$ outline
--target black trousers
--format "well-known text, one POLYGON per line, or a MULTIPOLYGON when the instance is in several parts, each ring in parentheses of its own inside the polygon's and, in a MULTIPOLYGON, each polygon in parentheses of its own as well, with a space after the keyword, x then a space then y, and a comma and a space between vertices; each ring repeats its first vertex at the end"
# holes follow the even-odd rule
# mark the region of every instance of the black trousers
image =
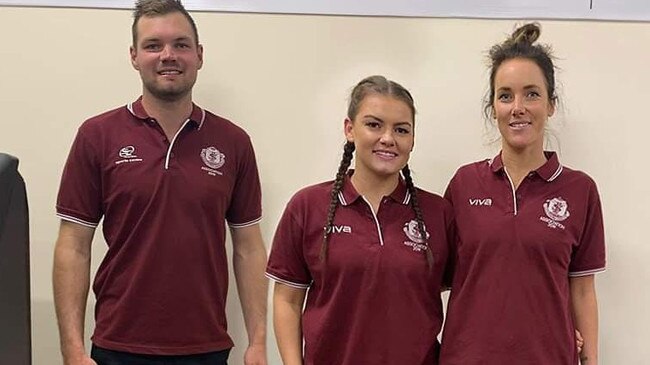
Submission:
POLYGON ((116 351, 101 348, 93 345, 91 351, 91 358, 99 365, 227 365, 227 360, 231 349, 200 354, 186 355, 158 355, 136 354, 126 352, 116 351))

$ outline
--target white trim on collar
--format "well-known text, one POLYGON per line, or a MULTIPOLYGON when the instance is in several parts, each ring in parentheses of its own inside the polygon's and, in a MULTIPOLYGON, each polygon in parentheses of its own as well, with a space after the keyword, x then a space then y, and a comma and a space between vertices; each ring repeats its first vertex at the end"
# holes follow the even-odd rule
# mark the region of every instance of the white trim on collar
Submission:
POLYGON ((557 178, 561 173, 563 171, 563 167, 560 163, 557 169, 553 175, 548 179, 547 178, 547 182, 551 182, 557 178))
POLYGON ((411 195, 409 191, 407 190, 403 201, 402 204, 404 205, 408 205, 411 199, 411 195))
POLYGON ((347 206, 348 204, 345 199, 343 194, 342 191, 339 191, 338 196, 339 200, 342 205, 347 206))
POLYGON ((199 107, 201 110, 202 114, 201 119, 199 123, 198 130, 200 130, 203 124, 206 117, 206 113, 204 109, 199 107))
POLYGON ((137 117, 135 111, 133 109, 133 103, 131 102, 130 101, 127 105, 127 109, 132 115, 137 117))

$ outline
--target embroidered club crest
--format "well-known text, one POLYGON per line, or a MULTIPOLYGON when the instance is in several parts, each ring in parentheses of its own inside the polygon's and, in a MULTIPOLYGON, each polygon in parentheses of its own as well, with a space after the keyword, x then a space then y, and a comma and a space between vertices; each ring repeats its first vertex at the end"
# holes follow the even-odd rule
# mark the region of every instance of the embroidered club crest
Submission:
POLYGON ((221 167, 225 164, 225 155, 218 150, 214 147, 210 146, 210 147, 202 149, 201 154, 201 158, 204 163, 209 167, 213 169, 217 169, 221 167))
POLYGON ((570 215, 567 202, 561 198, 555 198, 547 200, 543 205, 544 210, 547 216, 556 222, 563 221, 569 217, 570 215))
MULTIPOLYGON (((418 227, 418 221, 414 219, 404 224, 403 230, 408 239, 408 240, 404 242, 404 245, 411 247, 414 252, 420 252, 429 249, 425 242, 426 241, 422 236, 418 227)), ((424 229, 426 236, 427 240, 430 236, 426 230, 425 226, 424 229)))
MULTIPOLYGON (((425 239, 423 239, 418 228, 417 220, 412 220, 404 224, 403 230, 407 237, 412 241, 416 243, 421 244, 425 242, 425 239)), ((426 240, 430 237, 429 233, 426 231, 426 227, 423 227, 426 235, 426 240)))

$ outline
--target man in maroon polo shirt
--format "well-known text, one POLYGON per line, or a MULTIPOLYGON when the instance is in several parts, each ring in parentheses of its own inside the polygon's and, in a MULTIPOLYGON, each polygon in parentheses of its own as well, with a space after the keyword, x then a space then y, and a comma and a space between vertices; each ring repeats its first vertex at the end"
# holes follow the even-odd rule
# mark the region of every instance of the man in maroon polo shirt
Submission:
POLYGON ((225 364, 233 343, 227 332, 225 305, 228 282, 228 266, 225 247, 226 220, 231 230, 234 254, 233 263, 249 339, 244 364, 266 364, 265 334, 267 286, 264 274, 266 255, 258 224, 261 217, 261 191, 254 153, 248 135, 233 123, 200 108, 192 102, 192 91, 203 56, 195 24, 180 2, 172 0, 143 0, 136 3, 133 27, 133 44, 130 51, 132 65, 140 74, 143 84, 143 96, 130 104, 89 119, 80 127, 64 169, 56 209, 62 220, 55 251, 53 282, 64 364, 167 364, 172 357, 176 364, 225 364), (83 325, 89 278, 91 243, 95 229, 102 219, 108 251, 97 272, 93 286, 97 300, 92 355, 86 353, 83 343, 83 325))

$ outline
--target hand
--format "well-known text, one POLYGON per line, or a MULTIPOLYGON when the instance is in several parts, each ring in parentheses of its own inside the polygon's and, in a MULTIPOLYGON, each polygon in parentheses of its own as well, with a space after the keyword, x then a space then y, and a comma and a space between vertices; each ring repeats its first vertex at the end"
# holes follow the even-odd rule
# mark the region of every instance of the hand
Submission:
POLYGON ((266 345, 249 345, 244 354, 244 365, 267 365, 266 350, 266 345))
POLYGON ((67 365, 97 365, 97 363, 93 360, 86 354, 70 359, 68 359, 64 360, 64 364, 67 365))
POLYGON ((582 349, 584 345, 584 340, 581 334, 578 330, 575 330, 576 336, 576 342, 578 353, 579 355, 582 351, 582 349))

